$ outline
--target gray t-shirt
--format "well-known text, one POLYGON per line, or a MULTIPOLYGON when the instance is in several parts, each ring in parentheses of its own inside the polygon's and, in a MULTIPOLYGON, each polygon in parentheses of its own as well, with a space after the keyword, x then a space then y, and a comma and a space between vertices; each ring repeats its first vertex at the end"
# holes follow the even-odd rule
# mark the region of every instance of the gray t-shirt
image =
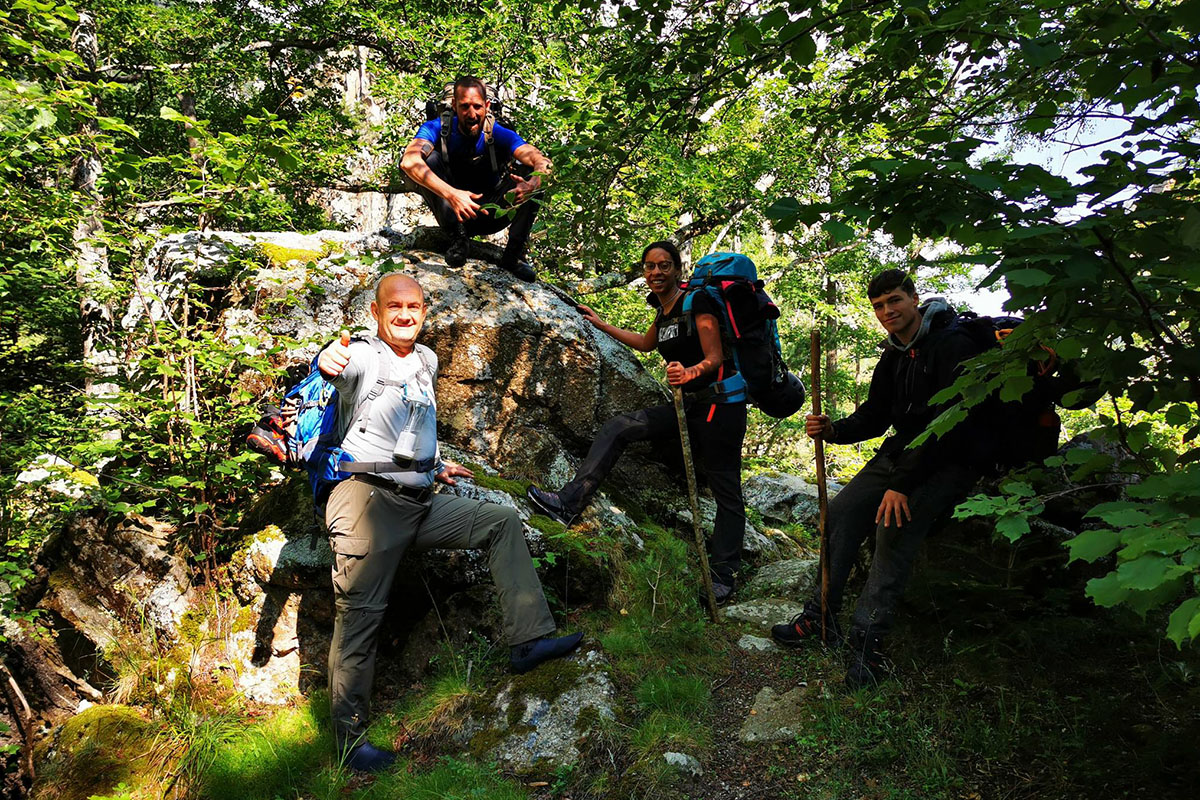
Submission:
MULTIPOLYGON (((433 351, 419 343, 406 357, 400 357, 387 345, 382 346, 382 358, 388 359, 387 385, 371 404, 364 419, 353 419, 359 400, 376 385, 379 375, 380 355, 372 341, 354 341, 350 345, 351 358, 343 372, 330 381, 340 394, 339 423, 343 431, 342 447, 355 461, 391 462, 398 438, 415 414, 411 427, 416 436, 415 461, 433 459, 440 464, 436 430, 436 403, 435 396, 437 357, 433 351)), ((433 484, 437 467, 425 472, 386 472, 378 475, 406 486, 422 489, 433 484)))

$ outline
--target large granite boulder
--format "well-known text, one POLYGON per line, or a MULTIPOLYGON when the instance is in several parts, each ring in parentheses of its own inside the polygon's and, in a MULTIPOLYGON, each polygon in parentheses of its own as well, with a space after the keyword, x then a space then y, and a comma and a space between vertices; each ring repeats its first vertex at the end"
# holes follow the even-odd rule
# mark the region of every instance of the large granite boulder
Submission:
MULTIPOLYGON (((526 284, 485 261, 471 260, 462 269, 449 268, 440 255, 419 246, 440 243, 438 232, 420 228, 403 235, 322 233, 284 234, 185 233, 167 236, 153 247, 147 258, 142 292, 131 303, 122 322, 130 330, 143 319, 171 318, 185 281, 232 284, 234 302, 222 311, 226 337, 262 352, 280 342, 289 345, 288 360, 299 367, 341 329, 374 331, 370 310, 375 281, 384 273, 398 271, 416 277, 424 287, 430 308, 421 340, 439 355, 439 433, 443 441, 478 455, 495 466, 539 477, 555 464, 563 450, 581 456, 600 424, 618 412, 666 401, 665 392, 626 348, 587 324, 564 294, 543 283, 526 284)), ((489 244, 479 243, 472 254, 489 255, 489 244)))

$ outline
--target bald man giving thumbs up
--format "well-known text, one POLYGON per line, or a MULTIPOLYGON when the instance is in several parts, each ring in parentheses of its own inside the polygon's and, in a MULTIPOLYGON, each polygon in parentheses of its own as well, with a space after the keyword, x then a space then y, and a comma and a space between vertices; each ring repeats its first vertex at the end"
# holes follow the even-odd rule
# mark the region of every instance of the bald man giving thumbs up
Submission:
POLYGON ((377 324, 376 336, 351 340, 346 330, 318 356, 318 369, 338 389, 341 447, 355 462, 366 462, 381 472, 358 472, 332 487, 324 514, 335 559, 332 571, 336 616, 329 657, 329 686, 332 717, 339 754, 349 768, 372 773, 389 768, 396 756, 366 741, 369 696, 374 673, 375 642, 399 561, 409 548, 485 549, 502 610, 513 672, 524 672, 549 659, 565 655, 579 644, 582 634, 551 638, 556 629, 514 508, 431 491, 435 480, 454 485, 456 476, 471 477, 471 471, 440 458, 436 428, 436 354, 416 341, 428 311, 421 286, 411 277, 391 273, 380 280, 370 310, 377 324), (366 414, 355 415, 366 395, 374 397, 366 414))

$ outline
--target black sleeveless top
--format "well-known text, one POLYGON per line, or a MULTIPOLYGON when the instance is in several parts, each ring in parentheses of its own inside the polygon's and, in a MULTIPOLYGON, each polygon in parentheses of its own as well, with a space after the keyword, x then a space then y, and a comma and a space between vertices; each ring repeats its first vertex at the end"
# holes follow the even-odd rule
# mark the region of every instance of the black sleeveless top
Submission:
MULTIPOLYGON (((655 293, 648 293, 647 304, 656 309, 657 349, 667 363, 677 361, 686 367, 694 366, 704 360, 703 348, 694 324, 689 324, 688 315, 683 312, 684 301, 682 292, 675 300, 669 312, 664 312, 655 293)), ((682 385, 682 389, 685 393, 697 391, 732 375, 736 372, 731 359, 725 357, 722 368, 682 385)), ((712 297, 700 291, 693 298, 692 315, 710 314, 719 319, 719 312, 712 297)), ((722 342, 723 357, 728 350, 722 342)))

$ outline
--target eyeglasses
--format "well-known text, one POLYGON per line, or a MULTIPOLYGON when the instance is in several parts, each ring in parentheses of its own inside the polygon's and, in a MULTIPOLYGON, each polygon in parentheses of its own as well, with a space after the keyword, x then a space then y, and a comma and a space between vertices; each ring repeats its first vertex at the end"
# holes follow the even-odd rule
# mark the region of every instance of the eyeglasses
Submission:
POLYGON ((640 265, 645 272, 649 272, 655 269, 662 272, 668 272, 676 268, 674 261, 661 261, 659 262, 642 262, 640 265))

